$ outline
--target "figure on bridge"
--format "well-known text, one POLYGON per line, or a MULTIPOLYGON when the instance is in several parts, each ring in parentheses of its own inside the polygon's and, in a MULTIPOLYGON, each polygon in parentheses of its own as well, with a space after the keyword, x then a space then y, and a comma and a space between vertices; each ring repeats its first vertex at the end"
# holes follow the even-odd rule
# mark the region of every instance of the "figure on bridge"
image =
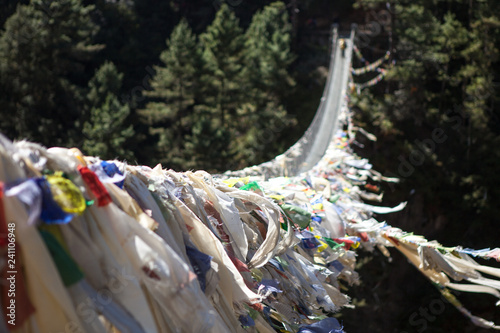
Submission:
POLYGON ((345 55, 345 53, 346 43, 344 39, 340 39, 339 41, 339 45, 342 53, 342 57, 346 56, 345 55))

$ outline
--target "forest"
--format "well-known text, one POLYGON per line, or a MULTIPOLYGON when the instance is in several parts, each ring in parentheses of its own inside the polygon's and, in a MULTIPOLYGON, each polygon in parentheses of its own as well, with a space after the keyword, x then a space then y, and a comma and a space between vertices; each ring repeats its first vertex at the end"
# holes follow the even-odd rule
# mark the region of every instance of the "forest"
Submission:
MULTIPOLYGON (((387 218, 389 223, 446 244, 482 249, 499 245, 496 231, 500 214, 500 61, 500 3, 496 0, 349 0, 289 0, 285 1, 205 0, 107 0, 0 0, 0 132, 10 139, 35 141, 47 146, 79 147, 85 154, 153 166, 158 163, 178 171, 203 169, 215 173, 265 162, 290 147, 305 131, 319 104, 328 66, 331 27, 334 22, 347 31, 353 22, 358 25, 356 45, 363 59, 353 57, 354 68, 389 55, 383 66, 384 79, 371 87, 362 84, 374 78, 368 74, 355 77, 349 100, 357 124, 378 137, 375 143, 359 135, 357 154, 368 158, 383 175, 401 178, 401 184, 383 186, 385 206, 408 200, 408 208, 387 218)), ((363 283, 350 294, 356 308, 339 314, 349 332, 362 332, 370 321, 371 332, 415 331, 410 315, 439 296, 432 286, 396 253, 392 264, 374 252, 359 267, 363 283)), ((444 313, 428 323, 427 332, 478 332, 449 304, 444 313)), ((497 319, 488 302, 478 303, 469 308, 491 320, 497 319)))
POLYGON ((274 153, 284 149, 290 141, 297 138, 295 113, 307 103, 290 97, 299 90, 296 78, 300 70, 290 68, 297 56, 292 51, 292 26, 287 5, 279 2, 271 4, 242 4, 233 10, 232 5, 211 1, 185 1, 169 2, 153 1, 121 2, 101 1, 91 4, 80 1, 10 1, 4 6, 2 22, 4 28, 0 39, 1 67, 1 111, 4 115, 0 130, 10 138, 27 139, 48 145, 80 147, 88 154, 146 164, 161 163, 176 170, 201 169, 212 171, 236 168, 257 163, 273 157, 274 153), (263 150, 259 141, 270 129, 276 133, 263 150))

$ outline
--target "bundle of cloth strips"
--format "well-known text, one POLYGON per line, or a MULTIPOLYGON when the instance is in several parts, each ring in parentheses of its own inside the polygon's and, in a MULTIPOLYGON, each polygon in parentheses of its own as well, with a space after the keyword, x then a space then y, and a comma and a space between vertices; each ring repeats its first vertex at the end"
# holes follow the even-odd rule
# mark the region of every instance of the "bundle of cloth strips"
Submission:
POLYGON ((500 270, 478 264, 472 257, 499 258, 500 249, 476 251, 459 247, 446 247, 375 220, 374 215, 400 210, 405 204, 390 208, 365 204, 361 200, 380 201, 382 197, 375 182, 386 180, 365 160, 358 158, 349 148, 350 134, 341 130, 333 140, 324 158, 313 170, 298 177, 264 179, 254 176, 235 178, 215 177, 202 171, 178 173, 161 167, 134 166, 118 161, 103 161, 96 157, 84 156, 78 149, 48 148, 25 141, 13 143, 3 136, 0 141, 0 266, 2 270, 0 332, 156 332, 160 333, 177 332, 343 332, 348 323, 340 323, 334 316, 343 306, 349 306, 350 298, 341 291, 358 282, 355 266, 357 248, 380 251, 389 257, 388 247, 396 247, 426 276, 434 283, 448 300, 480 327, 499 328, 493 323, 473 315, 463 307, 450 290, 488 293, 500 298, 500 270))

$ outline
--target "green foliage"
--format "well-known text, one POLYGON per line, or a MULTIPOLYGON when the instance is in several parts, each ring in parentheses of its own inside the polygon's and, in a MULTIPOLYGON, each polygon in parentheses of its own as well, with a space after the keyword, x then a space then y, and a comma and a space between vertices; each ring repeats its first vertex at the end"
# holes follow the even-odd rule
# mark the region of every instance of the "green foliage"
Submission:
POLYGON ((90 19, 91 6, 83 6, 79 0, 55 1, 32 0, 28 5, 19 5, 16 11, 6 22, 5 29, 0 38, 0 85, 3 98, 0 105, 2 118, 1 131, 12 138, 26 138, 49 145, 73 145, 78 143, 78 134, 81 127, 82 110, 81 106, 84 99, 86 64, 100 47, 92 43, 92 37, 98 28, 90 19))
POLYGON ((278 152, 284 151, 283 138, 286 134, 285 129, 289 128, 296 123, 294 118, 288 115, 283 103, 288 97, 295 83, 289 71, 290 66, 294 59, 291 49, 291 25, 286 7, 283 2, 274 2, 255 14, 249 27, 245 34, 245 47, 243 75, 247 103, 242 105, 238 111, 240 122, 237 130, 247 134, 238 136, 236 141, 237 161, 252 161, 256 163, 271 159, 278 152))
POLYGON ((84 153, 94 156, 98 156, 103 159, 109 159, 118 158, 132 160, 134 155, 127 147, 127 139, 133 138, 134 132, 132 125, 127 125, 127 118, 130 113, 129 105, 120 103, 117 96, 121 88, 123 78, 123 74, 119 73, 113 63, 107 62, 101 66, 89 83, 89 91, 87 95, 87 104, 90 109, 90 119, 83 124, 83 132, 85 139, 83 146, 84 153))
MULTIPOLYGON (((288 12, 299 5, 263 0, 249 2, 199 1, 195 6, 187 2, 158 2, 154 0, 115 1, 98 0, 91 3, 80 0, 5 0, 0 20, 3 28, 0 34, 0 131, 13 139, 27 139, 51 146, 81 146, 86 153, 106 158, 140 159, 143 164, 163 163, 175 169, 198 168, 221 171, 262 162, 285 150, 300 133, 290 132, 296 122, 286 109, 293 108, 302 112, 308 93, 296 94, 290 93, 296 85, 290 68, 295 58, 291 50, 292 28, 288 12), (164 40, 170 35, 164 51, 164 40)), ((315 1, 299 6, 303 9, 315 1)))
POLYGON ((160 58, 164 66, 155 67, 156 74, 151 83, 152 90, 145 93, 151 99, 144 109, 139 111, 140 115, 149 126, 151 134, 158 135, 157 150, 157 161, 176 169, 185 168, 183 161, 190 159, 185 148, 186 137, 191 134, 196 117, 194 108, 200 99, 200 85, 199 74, 202 68, 202 57, 196 37, 192 32, 186 20, 182 20, 172 33, 167 43, 167 49, 161 53, 160 58))
POLYGON ((157 150, 160 162, 175 169, 202 168, 209 170, 224 170, 233 155, 231 144, 234 137, 234 125, 236 110, 242 98, 241 77, 241 54, 243 46, 243 35, 237 19, 227 5, 223 5, 217 14, 216 18, 201 37, 202 45, 198 43, 196 36, 192 32, 186 20, 182 20, 172 33, 167 43, 167 49, 161 54, 160 58, 164 66, 155 68, 157 73, 151 83, 152 90, 146 93, 150 101, 140 113, 143 118, 151 127, 151 134, 158 135, 157 150))
POLYGON ((239 25, 239 21, 227 4, 223 4, 217 13, 213 22, 200 37, 204 49, 203 56, 205 63, 205 68, 202 79, 205 99, 203 103, 215 109, 220 120, 220 126, 226 126, 227 117, 234 117, 237 109, 242 100, 243 83, 241 74, 242 68, 242 61, 244 46, 243 31, 239 25))
POLYGON ((246 166, 263 162, 272 159, 279 153, 285 151, 288 147, 283 141, 283 137, 295 122, 295 118, 289 115, 283 105, 271 101, 266 104, 258 108, 255 104, 248 103, 241 106, 238 110, 238 117, 239 121, 236 125, 240 134, 236 136, 233 144, 235 155, 233 158, 233 169, 237 170, 246 166))
MULTIPOLYGON (((395 134, 399 141, 407 140, 408 146, 403 156, 407 157, 414 151, 419 149, 416 142, 431 138, 434 129, 444 130, 447 139, 438 144, 422 166, 415 167, 415 173, 408 177, 408 186, 419 189, 426 194, 429 202, 441 202, 450 215, 493 221, 499 214, 497 203, 499 199, 497 185, 500 180, 494 166, 500 155, 498 123, 494 108, 497 98, 499 67, 498 59, 500 40, 499 15, 500 3, 492 1, 472 2, 436 2, 422 0, 409 3, 402 1, 395 2, 394 37, 397 63, 389 73, 387 83, 391 90, 367 92, 355 98, 358 108, 363 111, 363 120, 378 127, 381 134, 393 141, 395 134), (387 131, 389 122, 399 133, 387 131), (436 187, 450 190, 445 192, 435 191, 436 187), (453 198, 448 195, 453 192, 453 198)), ((374 5, 373 1, 359 0, 360 5, 374 5)), ((397 156, 402 151, 393 151, 391 160, 398 161, 397 156)), ((397 170, 396 164, 389 168, 397 170)))
POLYGON ((294 58, 291 52, 291 26, 285 4, 282 2, 275 2, 255 14, 249 27, 245 35, 245 43, 246 50, 245 54, 246 70, 247 72, 245 76, 250 84, 258 89, 259 93, 268 95, 268 99, 275 99, 286 96, 286 92, 295 85, 294 81, 290 75, 288 69, 294 58))
POLYGON ((211 25, 201 34, 199 43, 186 21, 182 19, 167 41, 167 49, 160 56, 163 66, 155 67, 156 74, 151 83, 152 90, 145 93, 148 98, 147 106, 139 112, 144 122, 150 126, 150 134, 157 136, 155 159, 167 166, 178 170, 201 168, 212 171, 223 171, 261 162, 274 156, 279 151, 284 150, 282 137, 286 129, 293 123, 282 104, 285 95, 283 91, 294 84, 288 70, 293 58, 290 49, 290 28, 285 6, 279 2, 266 8, 256 16, 246 34, 241 29, 237 18, 228 5, 222 5, 211 25))
POLYGON ((294 59, 291 49, 291 25, 286 6, 281 2, 274 2, 255 14, 245 34, 244 55, 243 60, 244 66, 241 71, 244 103, 240 104, 237 110, 238 121, 233 125, 237 132, 233 146, 236 153, 235 160, 239 167, 262 162, 270 159, 287 148, 283 143, 283 138, 287 134, 286 130, 295 124, 295 119, 289 115, 283 105, 295 83, 289 71, 290 66, 294 59))
POLYGON ((215 111, 205 106, 201 106, 196 109, 197 117, 196 122, 193 123, 192 133, 186 136, 186 140, 185 144, 186 148, 185 153, 186 158, 183 162, 184 168, 193 169, 203 169, 209 172, 231 169, 234 154, 229 148, 233 140, 231 129, 220 125, 218 119, 213 117, 215 111))

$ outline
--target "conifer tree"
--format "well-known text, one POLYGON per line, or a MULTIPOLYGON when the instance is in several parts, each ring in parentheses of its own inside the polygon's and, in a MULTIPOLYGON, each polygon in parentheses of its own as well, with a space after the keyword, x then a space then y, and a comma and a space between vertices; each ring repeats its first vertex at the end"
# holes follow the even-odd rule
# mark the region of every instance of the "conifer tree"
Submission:
POLYGON ((241 72, 243 66, 242 59, 242 54, 244 46, 243 37, 243 31, 240 27, 238 20, 227 4, 223 4, 217 13, 213 22, 200 37, 203 52, 202 56, 203 64, 199 72, 200 96, 199 102, 193 110, 192 131, 185 136, 184 163, 189 168, 201 168, 213 171, 226 171, 235 154, 234 138, 238 120, 236 116, 237 110, 244 100, 241 72))
POLYGON ((261 11, 255 14, 249 27, 245 34, 245 51, 243 72, 246 102, 238 111, 239 124, 238 131, 245 134, 236 138, 237 160, 249 163, 259 163, 272 158, 286 149, 282 140, 286 133, 286 129, 295 123, 295 119, 289 116, 283 104, 292 87, 295 83, 288 69, 294 58, 291 49, 291 25, 286 7, 283 2, 276 2, 267 6, 261 11))
POLYGON ((91 21, 90 14, 93 6, 83 6, 80 0, 52 1, 33 0, 28 5, 19 5, 15 13, 6 21, 5 28, 0 38, 0 84, 3 98, 0 113, 3 119, 0 130, 12 138, 24 138, 50 145, 74 145, 79 143, 83 114, 82 109, 87 81, 85 70, 86 64, 101 47, 92 43, 92 38, 98 27, 91 21))
POLYGON ((157 149, 158 161, 172 168, 181 169, 185 168, 185 161, 194 158, 188 154, 184 148, 186 136, 191 134, 196 118, 194 106, 200 103, 200 81, 199 77, 202 65, 202 56, 196 36, 192 32, 187 22, 184 18, 173 31, 167 43, 167 49, 161 53, 160 59, 164 65, 155 67, 156 74, 151 82, 152 90, 144 93, 150 98, 144 110, 138 111, 142 118, 150 127, 151 134, 158 135, 157 149))
POLYGON ((83 149, 86 154, 100 157, 103 159, 110 159, 117 158, 131 160, 134 155, 127 147, 126 142, 135 134, 132 125, 127 125, 127 118, 130 113, 130 109, 127 104, 123 104, 119 101, 118 97, 122 84, 123 74, 119 73, 113 63, 107 62, 101 66, 89 83, 89 91, 87 95, 87 104, 89 108, 90 119, 83 124, 83 133, 85 137, 83 144, 83 149))
POLYGON ((286 6, 283 2, 276 2, 267 6, 253 16, 251 24, 245 34, 245 77, 254 89, 259 90, 259 93, 266 95, 260 97, 278 102, 286 96, 287 91, 294 86, 294 82, 288 70, 290 65, 293 61, 294 57, 291 51, 291 33, 292 29, 286 6))
POLYGON ((204 48, 205 71, 202 79, 205 88, 204 93, 205 97, 204 104, 213 108, 220 120, 220 125, 228 128, 233 125, 230 121, 234 116, 239 105, 242 101, 243 97, 242 72, 242 61, 244 46, 244 37, 242 28, 239 25, 239 21, 235 15, 227 4, 223 4, 217 13, 213 22, 200 37, 204 48))
POLYGON ((230 127, 219 126, 219 120, 213 117, 213 110, 205 105, 196 106, 196 122, 193 123, 192 133, 186 136, 185 147, 185 168, 190 169, 202 169, 208 172, 219 172, 231 169, 236 165, 235 158, 235 152, 229 148, 234 144, 230 127))

